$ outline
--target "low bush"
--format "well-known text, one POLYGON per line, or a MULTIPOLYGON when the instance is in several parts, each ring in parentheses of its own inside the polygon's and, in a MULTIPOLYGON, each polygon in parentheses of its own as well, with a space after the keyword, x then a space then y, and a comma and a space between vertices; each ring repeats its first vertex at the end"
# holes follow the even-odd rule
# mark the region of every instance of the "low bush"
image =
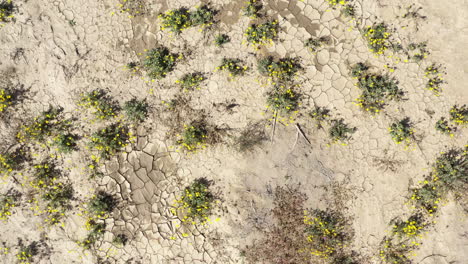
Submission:
POLYGON ((189 28, 192 24, 191 18, 190 17, 190 13, 188 9, 184 7, 178 9, 170 10, 163 14, 158 15, 160 16, 158 17, 162 19, 162 29, 168 28, 174 33, 179 34, 185 29, 189 28))
POLYGON ((111 96, 104 90, 99 88, 87 93, 82 93, 78 105, 83 107, 87 109, 92 109, 94 110, 93 114, 100 119, 108 119, 114 117, 116 117, 120 109, 118 102, 113 100, 111 96))
POLYGON ((12 2, 12 0, 0 0, 0 23, 5 23, 11 21, 11 20, 14 16, 13 14, 15 10, 15 8, 12 2))
POLYGON ((356 14, 355 6, 351 4, 349 4, 345 5, 342 9, 341 12, 344 16, 353 18, 357 15, 356 14))
POLYGON ((257 66, 258 69, 261 74, 266 75, 273 79, 276 82, 282 82, 291 81, 295 75, 297 75, 298 71, 302 68, 299 62, 299 58, 283 58, 276 60, 270 56, 259 60, 257 66))
POLYGON ((243 61, 239 59, 227 58, 223 58, 221 65, 217 67, 217 70, 225 71, 229 72, 229 76, 238 76, 242 75, 247 71, 248 67, 242 65, 243 61))
POLYGON ((258 24, 253 24, 246 29, 245 34, 248 43, 255 45, 263 45, 270 44, 278 38, 279 28, 278 21, 274 20, 262 23, 258 24))
POLYGON ((210 182, 203 178, 200 178, 193 181, 189 186, 185 188, 184 193, 181 198, 177 201, 179 210, 182 210, 181 221, 194 224, 199 223, 203 224, 207 222, 208 218, 210 215, 214 205, 215 198, 209 189, 210 182))
POLYGON ((184 150, 191 152, 201 148, 205 147, 207 135, 208 133, 204 124, 199 122, 195 122, 190 125, 184 127, 184 131, 182 135, 182 138, 177 141, 177 144, 181 146, 184 150))
POLYGON ((350 73, 352 77, 359 78, 367 74, 368 70, 369 70, 369 66, 368 66, 364 63, 358 62, 360 63, 358 63, 351 67, 350 73))
POLYGON ((242 8, 243 15, 255 19, 253 18, 257 18, 261 16, 260 12, 263 6, 263 5, 261 2, 261 0, 249 0, 245 3, 247 4, 242 8))
POLYGON ((329 132, 329 136, 331 140, 331 143, 337 143, 338 141, 342 142, 343 145, 346 145, 346 141, 350 139, 352 134, 356 132, 356 128, 352 128, 343 121, 345 120, 342 119, 331 120, 331 125, 328 132, 329 132))
POLYGON ((112 241, 115 245, 124 246, 126 245, 128 241, 128 237, 124 234, 117 234, 113 239, 112 241))
POLYGON ((376 54, 383 54, 385 50, 389 48, 390 44, 389 43, 389 39, 391 35, 386 24, 382 23, 378 23, 371 26, 369 26, 362 31, 362 33, 364 37, 367 41, 370 51, 376 54))
POLYGON ((17 135, 17 138, 20 143, 26 142, 28 140, 34 140, 40 142, 44 142, 50 136, 51 136, 57 132, 64 131, 70 128, 71 120, 65 120, 63 116, 63 107, 54 107, 50 106, 48 110, 43 112, 38 116, 33 119, 28 125, 23 125, 17 135))
POLYGON ((130 138, 130 133, 128 127, 122 124, 118 123, 114 123, 94 133, 91 138, 90 146, 99 152, 102 158, 109 159, 113 155, 123 149, 127 145, 130 138))
POLYGON ((57 147, 58 151, 65 153, 70 153, 76 150, 77 150, 77 142, 79 139, 78 135, 77 135, 70 133, 59 133, 53 140, 56 147, 57 147))
POLYGON ((129 120, 136 122, 142 122, 147 118, 149 110, 149 106, 146 100, 147 99, 141 100, 139 100, 135 98, 132 98, 132 99, 126 102, 125 103, 123 109, 125 112, 129 120))
POLYGON ((308 38, 304 43, 304 46, 310 50, 312 52, 317 52, 319 49, 321 47, 329 42, 329 38, 327 37, 318 37, 320 38, 310 37, 312 38, 308 38))
POLYGON ((102 216, 112 212, 115 208, 117 206, 117 202, 115 198, 111 195, 103 191, 98 191, 97 194, 92 197, 88 205, 89 211, 93 213, 94 215, 98 216, 102 216))
POLYGON ((435 125, 435 129, 443 134, 453 137, 454 134, 453 134, 456 130, 457 129, 456 127, 449 124, 448 120, 447 120, 443 117, 437 121, 435 125))
POLYGON ((191 23, 193 26, 197 26, 208 27, 214 24, 215 22, 215 16, 218 12, 219 11, 213 9, 207 5, 202 5, 192 12, 190 14, 191 23))
POLYGON ((61 177, 61 172, 58 168, 56 163, 54 160, 46 159, 38 164, 34 165, 34 172, 33 170, 34 180, 30 184, 37 189, 42 189, 48 187, 53 187, 57 179, 61 177))
POLYGON ((225 44, 230 42, 231 41, 230 37, 226 34, 218 34, 217 36, 216 34, 215 40, 214 42, 216 46, 220 47, 225 44))
POLYGON ((0 195, 0 220, 6 221, 12 214, 12 209, 13 209, 19 204, 18 197, 14 195, 0 195))
POLYGON ((176 81, 183 89, 188 91, 189 90, 199 89, 201 84, 206 78, 203 73, 199 72, 195 72, 193 73, 188 73, 182 76, 182 78, 176 81))
POLYGON ((323 124, 330 116, 329 117, 330 110, 326 108, 322 107, 315 106, 314 110, 312 110, 309 114, 310 117, 316 122, 316 126, 319 128, 323 128, 323 124))
POLYGON ((143 65, 146 70, 149 77, 153 79, 161 79, 165 77, 168 73, 173 71, 176 64, 177 55, 170 52, 168 48, 164 47, 159 47, 151 50, 147 52, 144 60, 143 65))
POLYGON ((105 232, 106 224, 103 222, 97 222, 96 220, 92 219, 88 221, 86 225, 88 230, 90 231, 84 240, 78 243, 80 245, 85 249, 91 249, 98 240, 102 238, 105 232))
POLYGON ((272 91, 268 93, 267 100, 267 104, 269 108, 278 113, 281 114, 289 113, 295 111, 299 106, 299 95, 294 91, 292 87, 287 87, 283 85, 275 85, 272 91))
POLYGON ((412 262, 410 258, 415 247, 411 245, 407 245, 403 242, 396 242, 389 238, 384 238, 381 244, 380 256, 381 260, 385 263, 411 264, 412 262))
POLYGON ((467 105, 463 105, 459 106, 458 105, 454 105, 450 110, 449 115, 450 113, 450 120, 456 124, 459 125, 467 125, 468 123, 468 107, 467 105))
POLYGON ((406 220, 396 219, 391 222, 392 226, 393 226, 392 231, 393 235, 395 235, 401 239, 414 239, 420 237, 422 233, 428 225, 428 224, 424 217, 422 213, 416 213, 412 215, 406 220))
POLYGON ((389 128, 389 132, 394 142, 398 144, 402 143, 403 142, 408 145, 410 144, 413 137, 414 132, 411 124, 409 118, 406 118, 391 124, 389 128))

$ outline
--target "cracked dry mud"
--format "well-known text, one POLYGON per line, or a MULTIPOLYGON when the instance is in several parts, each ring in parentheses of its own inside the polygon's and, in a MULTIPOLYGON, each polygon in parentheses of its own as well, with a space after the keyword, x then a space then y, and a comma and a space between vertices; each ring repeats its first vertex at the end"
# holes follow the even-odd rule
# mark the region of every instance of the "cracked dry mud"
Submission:
MULTIPOLYGON (((245 0, 210 0, 213 8, 220 10, 218 23, 211 28, 200 32, 198 27, 188 28, 178 36, 160 29, 158 14, 174 8, 196 6, 200 1, 186 0, 141 0, 143 13, 132 17, 128 12, 120 13, 118 0, 83 1, 79 0, 18 0, 15 21, 0 27, 0 71, 3 76, 30 89, 28 97, 5 122, 1 121, 2 150, 14 144, 17 126, 51 105, 64 107, 66 112, 75 117, 83 113, 76 105, 79 94, 97 88, 106 88, 114 98, 123 102, 135 97, 146 98, 152 108, 148 119, 134 127, 135 141, 102 165, 103 178, 89 180, 86 174, 86 151, 61 156, 62 168, 74 188, 73 209, 66 214, 63 226, 44 227, 42 218, 30 210, 26 202, 15 209, 8 221, 0 223, 2 247, 10 251, 0 255, 0 263, 15 263, 19 238, 26 244, 41 240, 40 253, 34 256, 34 263, 246 263, 243 250, 263 236, 261 230, 268 229, 274 221, 270 214, 275 186, 295 185, 308 197, 307 207, 325 209, 331 204, 341 208, 351 219, 355 234, 351 247, 371 263, 381 263, 378 256, 379 244, 389 229, 388 222, 409 211, 405 204, 410 188, 423 179, 438 154, 449 147, 460 147, 467 144, 467 128, 460 128, 452 139, 434 130, 435 121, 447 114, 452 105, 468 103, 468 53, 465 49, 468 38, 468 1, 404 0, 354 0, 361 26, 383 21, 395 28, 394 37, 403 44, 428 41, 429 56, 418 63, 371 53, 354 20, 345 18, 325 0, 264 0, 264 9, 268 16, 278 20, 281 29, 277 41, 258 50, 244 44, 244 31, 252 20, 239 14, 245 0), (299 114, 291 125, 276 124, 273 139, 265 141, 250 152, 239 152, 234 140, 249 126, 259 122, 269 138, 272 134, 271 114, 265 113, 266 95, 270 88, 269 82, 256 71, 256 60, 267 55, 278 57, 299 57, 304 70, 295 78, 301 98, 299 114), (382 114, 371 116, 354 104, 360 93, 349 73, 349 66, 359 62, 367 62, 374 72, 390 73, 405 92, 405 100, 388 104, 382 114), (211 223, 202 226, 185 225, 171 211, 186 186, 200 176, 213 181, 213 189, 221 201, 211 223), (119 204, 106 221, 106 233, 93 250, 84 250, 75 243, 86 236, 85 218, 80 212, 95 190, 104 190, 116 197, 119 204), (141 60, 145 51, 161 44, 185 56, 164 79, 151 81, 142 73, 133 73, 124 67, 130 62, 141 60), (219 143, 192 154, 176 151, 176 141, 183 125, 201 118, 221 131, 219 143), (341 118, 357 129, 347 146, 329 145, 327 130, 318 129, 307 114, 314 106, 328 107, 333 118, 341 118), (416 143, 407 150, 393 142, 387 131, 390 123, 407 116, 414 122, 416 143), (442 93, 438 97, 426 89, 425 68, 434 63, 443 64, 446 74, 442 93), (239 58, 250 68, 243 77, 229 78, 224 72, 213 72, 224 57, 239 58), (176 82, 185 72, 205 72, 207 78, 198 90, 180 93, 176 82), (302 44, 307 38, 330 37, 330 41, 314 54, 302 44), (410 3, 421 7, 426 19, 401 17, 410 3), (227 33, 232 41, 219 48, 212 43, 217 33, 227 33), (170 110, 163 104, 179 96, 183 98, 184 109, 170 110), (117 234, 125 234, 130 240, 125 246, 115 246, 112 241, 117 234), (310 143, 299 133, 294 124, 299 124, 310 143)), ((424 235, 423 242, 412 258, 415 264, 468 263, 468 224, 465 210, 450 196, 444 203, 436 222, 424 235)), ((103 125, 87 116, 78 125, 85 137, 103 125)), ((2 194, 13 188, 27 193, 28 189, 8 178, 1 186, 2 194)), ((34 157, 48 156, 50 149, 38 149, 34 157)))

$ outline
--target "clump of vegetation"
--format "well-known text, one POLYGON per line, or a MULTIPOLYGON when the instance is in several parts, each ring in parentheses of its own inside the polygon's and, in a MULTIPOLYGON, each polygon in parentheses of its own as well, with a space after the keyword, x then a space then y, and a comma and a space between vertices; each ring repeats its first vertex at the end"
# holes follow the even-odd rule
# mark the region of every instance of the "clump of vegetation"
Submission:
POLYGON ((467 125, 468 123, 468 107, 467 105, 457 106, 459 105, 454 105, 450 110, 449 115, 450 113, 450 120, 456 124, 459 125, 467 125))
POLYGON ((274 111, 278 113, 289 113, 296 110, 299 106, 299 95, 290 87, 286 88, 286 86, 282 85, 276 85, 272 91, 268 94, 267 101, 268 107, 274 111))
POLYGON ((190 17, 190 13, 188 9, 184 7, 178 9, 170 10, 163 14, 158 15, 160 16, 158 17, 162 19, 162 30, 166 29, 164 28, 168 28, 174 33, 179 34, 185 29, 189 28, 192 24, 191 18, 190 17))
POLYGON ((330 5, 334 7, 340 5, 344 5, 349 1, 347 0, 327 0, 327 1, 330 5))
POLYGON ((312 38, 308 38, 304 43, 304 46, 310 50, 312 52, 316 52, 320 49, 319 48, 328 43, 329 39, 328 37, 318 37, 320 38, 310 37, 312 38))
POLYGON ((65 212, 71 208, 70 203, 73 196, 73 189, 71 184, 63 184, 59 183, 59 184, 45 188, 42 198, 47 202, 46 208, 47 207, 46 211, 49 215, 47 221, 50 225, 54 225, 59 223, 61 218, 65 215, 65 212))
POLYGON ((120 13, 127 13, 130 15, 127 17, 132 18, 141 15, 145 14, 147 10, 147 8, 146 4, 144 0, 122 0, 120 6, 119 4, 120 9, 120 13))
POLYGON ((344 121, 343 119, 336 119, 331 121, 331 126, 329 129, 329 136, 331 139, 331 143, 335 143, 339 141, 340 141, 342 145, 346 145, 345 141, 347 141, 351 139, 351 135, 356 132, 356 128, 352 128, 347 125, 344 121))
POLYGON ((309 242, 311 254, 322 258, 328 258, 345 248, 352 238, 352 233, 350 233, 346 219, 338 212, 331 210, 320 210, 316 209, 305 215, 304 220, 306 227, 307 241, 309 242))
POLYGON ((78 105, 83 107, 87 109, 92 109, 94 110, 93 114, 100 119, 108 119, 114 117, 116 117, 120 109, 118 102, 114 101, 112 98, 105 90, 99 88, 87 93, 82 93, 78 105))
POLYGON ((106 226, 104 222, 97 222, 96 220, 92 219, 86 223, 87 230, 89 230, 90 231, 86 237, 82 242, 78 243, 80 245, 85 249, 89 249, 104 235, 106 226))
POLYGON ((393 226, 392 233, 400 238, 407 239, 405 238, 414 239, 420 237, 423 231, 428 225, 424 217, 421 213, 416 213, 411 215, 408 219, 404 221, 400 219, 396 219, 391 222, 393 226))
POLYGON ((425 180, 424 185, 418 188, 414 189, 412 194, 411 199, 415 204, 416 207, 432 215, 432 214, 436 212, 439 204, 442 198, 442 195, 438 187, 440 186, 434 182, 425 180))
POLYGON ((369 70, 369 66, 368 66, 364 63, 360 62, 351 67, 350 73, 352 77, 358 78, 363 76, 368 73, 366 72, 369 70))
POLYGON ((443 134, 453 137, 454 135, 453 133, 455 132, 457 128, 456 127, 449 124, 448 120, 445 119, 445 117, 441 117, 436 123, 435 125, 435 129, 443 134))
POLYGON ((12 213, 12 209, 13 209, 18 205, 18 201, 17 196, 13 195, 1 195, 0 198, 0 220, 6 220, 10 217, 12 213))
POLYGON ((429 79, 426 85, 426 89, 430 90, 431 91, 437 96, 439 96, 442 90, 441 86, 444 82, 443 77, 442 79, 442 74, 439 69, 439 67, 434 64, 431 64, 433 65, 427 67, 425 70, 425 76, 429 79))
POLYGON ((220 47, 225 44, 230 42, 231 41, 230 37, 226 34, 218 34, 217 36, 216 34, 215 40, 214 42, 216 46, 220 47))
POLYGON ((273 41, 277 39, 278 35, 279 29, 278 21, 274 20, 258 24, 253 24, 246 29, 245 35, 248 43, 255 45, 264 45, 273 43, 273 41))
POLYGON ((220 70, 229 72, 229 76, 237 76, 242 75, 247 71, 248 67, 242 65, 243 61, 239 59, 227 58, 223 58, 221 65, 217 67, 217 70, 220 70))
POLYGON ((292 79, 302 67, 301 66, 298 58, 283 58, 276 60, 271 56, 259 59, 257 68, 261 74, 267 75, 271 78, 276 82, 280 82, 291 81, 292 79))
POLYGON ((0 22, 3 23, 9 22, 14 16, 13 14, 15 8, 12 2, 12 0, 1 0, 0 5, 0 22))
POLYGON ((433 171, 433 180, 441 183, 443 188, 447 190, 455 190, 459 187, 468 184, 468 152, 456 149, 452 149, 452 150, 445 152, 438 157, 434 166, 433 171))
POLYGON ((255 146, 260 144, 265 140, 267 139, 264 129, 264 127, 261 123, 257 123, 255 124, 249 124, 245 130, 241 132, 241 135, 237 138, 236 142, 238 146, 238 148, 240 152, 244 152, 252 150, 255 146))
POLYGON ((149 110, 148 111, 149 106, 146 100, 147 99, 141 100, 139 100, 135 98, 132 98, 132 99, 126 102, 125 103, 123 108, 127 116, 131 121, 138 122, 142 122, 147 118, 149 110))
POLYGON ((62 175, 60 171, 57 167, 57 165, 55 161, 48 159, 46 159, 38 164, 34 165, 34 174, 35 178, 30 184, 37 189, 42 189, 48 187, 53 187, 58 178, 62 175))
POLYGON ((201 84, 206 78, 203 73, 199 72, 196 72, 192 73, 188 73, 183 75, 182 78, 176 81, 184 90, 190 90, 199 89, 201 84))
POLYGON ((356 15, 356 13, 355 6, 351 4, 346 4, 348 5, 345 5, 341 11, 342 14, 347 17, 355 17, 356 15))
POLYGON ((389 132, 393 140, 398 144, 405 142, 407 145, 410 144, 414 133, 409 119, 408 117, 397 122, 391 124, 389 128, 389 132))
POLYGON ((192 124, 184 127, 184 131, 182 135, 182 139, 180 139, 176 142, 186 150, 190 152, 205 147, 207 135, 207 131, 204 124, 200 123, 194 123, 192 124))
POLYGON ((243 15, 252 18, 257 18, 261 16, 260 14, 261 8, 262 10, 263 5, 261 2, 261 0, 247 0, 249 1, 245 3, 247 4, 242 8, 243 15))
POLYGON ((379 23, 368 27, 364 29, 362 33, 365 39, 367 40, 370 51, 376 54, 383 54, 386 49, 390 46, 389 43, 389 39, 391 35, 391 34, 388 30, 388 26, 383 23, 379 23))
POLYGON ((178 209, 182 211, 182 217, 181 221, 184 222, 194 224, 198 223, 205 224, 208 220, 214 205, 215 200, 215 196, 209 191, 210 182, 203 178, 200 178, 193 181, 189 186, 185 188, 184 193, 181 198, 181 199, 177 201, 178 205, 178 209))
POLYGON ((357 105, 365 110, 374 114, 379 112, 385 107, 385 99, 390 100, 401 100, 404 93, 398 86, 398 82, 387 75, 381 75, 364 72, 368 67, 361 63, 351 68, 352 75, 358 78, 358 88, 360 88, 362 92, 360 96, 357 100, 357 105))
POLYGON ((323 124, 330 116, 329 117, 330 110, 326 108, 317 106, 315 106, 314 110, 312 110, 309 114, 312 119, 314 119, 318 128, 323 128, 323 124))
POLYGON ((91 138, 90 146, 95 149, 99 151, 102 158, 108 159, 113 155, 122 149, 127 145, 131 135, 128 128, 124 125, 119 123, 114 123, 94 133, 91 138))
POLYGON ((207 5, 203 5, 199 7, 194 11, 190 13, 190 17, 191 23, 193 26, 197 26, 208 27, 214 24, 215 20, 214 18, 217 12, 217 11, 211 8, 207 5))
POLYGON ((73 151, 77 150, 77 142, 79 138, 77 135, 70 133, 60 133, 52 140, 54 141, 54 145, 57 147, 58 151, 65 153, 70 153, 73 151))
POLYGON ((147 52, 144 60, 143 65, 147 71, 148 77, 155 79, 161 79, 165 77, 168 73, 173 71, 176 64, 176 60, 177 54, 172 54, 167 47, 159 47, 151 50, 147 52))
POLYGON ((113 241, 112 239, 113 244, 117 245, 122 246, 126 245, 128 241, 128 237, 124 234, 117 234, 113 239, 113 241))
POLYGON ((426 42, 423 42, 419 43, 413 43, 409 44, 408 48, 409 50, 408 55, 408 59, 411 59, 416 62, 419 62, 426 58, 429 53, 429 52, 427 49, 427 44, 426 42))
POLYGON ((22 165, 28 158, 28 154, 27 154, 25 149, 23 148, 17 148, 16 150, 4 153, 5 154, 0 154, 0 175, 2 175, 6 176, 12 172, 21 169, 22 165))
POLYGON ((88 205, 89 210, 93 213, 98 216, 102 216, 112 212, 117 205, 117 202, 115 198, 111 195, 103 191, 99 191, 97 194, 92 197, 88 205))
POLYGON ((35 140, 39 142, 44 142, 47 137, 51 136, 55 132, 59 131, 63 131, 70 127, 71 121, 63 118, 63 107, 54 107, 50 106, 48 110, 43 112, 32 120, 29 125, 23 126, 21 131, 17 133, 17 138, 20 143, 24 142, 27 140, 35 140))
POLYGON ((409 264, 413 263, 412 262, 409 256, 413 252, 414 246, 412 245, 407 245, 403 242, 395 243, 392 239, 388 238, 384 238, 381 244, 380 258, 387 263, 409 264))
POLYGON ((37 253, 36 242, 35 244, 34 242, 27 246, 21 246, 20 250, 19 251, 16 255, 16 257, 20 264, 28 264, 33 262, 33 258, 38 252, 37 253))
POLYGON ((8 89, 0 89, 0 112, 3 112, 9 107, 13 104, 14 100, 14 95, 12 90, 7 88, 8 89))

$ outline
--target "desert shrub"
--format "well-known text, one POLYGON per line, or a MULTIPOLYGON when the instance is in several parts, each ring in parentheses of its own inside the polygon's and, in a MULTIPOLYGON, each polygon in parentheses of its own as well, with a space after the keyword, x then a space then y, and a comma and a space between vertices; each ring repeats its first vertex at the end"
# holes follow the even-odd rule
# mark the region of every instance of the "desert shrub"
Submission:
POLYGON ((217 13, 217 11, 211 8, 207 5, 203 5, 199 7, 194 11, 190 13, 190 17, 191 23, 193 26, 197 26, 208 27, 214 24, 215 22, 215 16, 217 13))
POLYGON ((457 189, 458 186, 468 184, 468 156, 467 152, 457 149, 452 149, 446 152, 445 152, 438 157, 433 168, 433 177, 435 181, 439 181, 443 186, 443 188, 446 188, 450 190, 457 189))
POLYGON ((385 100, 401 100, 403 96, 403 92, 398 86, 398 82, 392 78, 387 75, 368 74, 364 74, 358 77, 358 87, 361 91, 361 94, 357 100, 357 105, 365 110, 374 114, 380 112, 384 108, 385 104, 385 100))
POLYGON ((215 40, 214 42, 216 46, 220 47, 225 44, 230 42, 231 41, 230 37, 226 34, 218 34, 217 36, 216 34, 215 40))
POLYGON ((278 21, 274 20, 258 24, 253 24, 246 29, 245 34, 248 43, 255 45, 265 45, 271 43, 278 38, 279 26, 278 21))
POLYGON ((393 235, 395 235, 401 239, 408 239, 406 238, 413 239, 421 236, 421 234, 428 225, 427 221, 425 219, 423 214, 419 213, 415 213, 406 220, 394 219, 391 223, 393 227, 392 230, 393 235))
POLYGON ((96 220, 92 219, 86 223, 87 230, 89 230, 90 231, 84 240, 78 243, 80 245, 85 249, 89 249, 101 238, 102 238, 105 232, 106 224, 102 222, 97 222, 96 220))
POLYGON ((34 242, 27 246, 21 246, 19 251, 16 255, 16 257, 20 264, 28 264, 33 262, 33 258, 38 252, 36 242, 35 244, 34 242))
POLYGON ((239 59, 227 58, 223 58, 221 65, 217 67, 217 70, 225 71, 229 72, 230 77, 231 76, 237 76, 242 75, 248 70, 247 66, 243 66, 243 61, 239 59))
POLYGON ((181 87, 182 88, 186 90, 190 90, 199 89, 200 85, 206 78, 203 73, 199 72, 196 72, 192 73, 188 73, 183 75, 182 78, 176 81, 181 87))
POLYGON ((210 215, 214 205, 215 198, 209 189, 210 182, 203 178, 200 178, 195 180, 188 186, 184 189, 182 197, 177 201, 179 210, 182 210, 182 221, 185 222, 194 224, 199 223, 203 224, 207 222, 207 220, 210 215))
POLYGON ((243 15, 252 18, 256 18, 261 16, 260 14, 261 8, 262 10, 263 5, 261 2, 261 0, 249 0, 245 3, 247 4, 242 8, 243 15))
POLYGON ((422 60, 426 58, 429 53, 429 52, 427 49, 427 42, 423 42, 419 43, 410 43, 408 46, 409 51, 408 54, 408 58, 416 62, 420 62, 422 60))
POLYGON ((292 80, 292 79, 302 67, 301 66, 298 58, 282 58, 276 61, 273 57, 269 56, 261 59, 258 62, 257 67, 260 73, 268 76, 274 80, 279 82, 288 81, 292 80))
POLYGON ((258 123, 254 124, 249 124, 246 129, 241 132, 240 136, 236 139, 236 143, 238 146, 239 151, 244 152, 252 150, 254 147, 260 144, 267 139, 267 137, 265 133, 264 128, 261 123, 258 123))
POLYGON ((425 212, 432 214, 436 212, 438 208, 438 204, 441 202, 442 195, 439 189, 439 185, 431 181, 425 181, 425 184, 422 186, 413 190, 413 193, 411 197, 412 202, 415 204, 415 207, 421 209, 425 212))
POLYGON ((125 103, 123 108, 128 118, 132 121, 138 122, 142 122, 147 118, 148 114, 148 110, 149 106, 145 98, 144 100, 139 100, 135 98, 132 98, 132 99, 126 102, 125 103))
POLYGON ((33 174, 35 178, 30 184, 34 187, 38 189, 42 189, 48 187, 52 187, 61 175, 61 171, 57 167, 57 165, 55 161, 47 159, 33 166, 33 174))
POLYGON ((188 9, 184 7, 178 9, 170 10, 163 14, 158 15, 160 16, 158 17, 162 19, 162 29, 168 28, 174 33, 179 34, 185 29, 191 26, 192 22, 190 17, 190 13, 188 9))
POLYGON ((137 16, 146 14, 147 10, 147 6, 145 2, 145 0, 121 0, 120 9, 120 13, 127 13, 129 14, 128 18, 132 18, 137 16))
POLYGON ((407 245, 402 242, 397 243, 391 239, 385 237, 381 244, 380 256, 381 260, 387 263, 410 264, 412 263, 410 257, 414 248, 415 247, 411 245, 407 245))
POLYGON ((63 117, 63 107, 54 107, 50 106, 48 110, 43 112, 39 115, 34 118, 28 125, 23 125, 21 130, 17 133, 17 138, 20 142, 24 142, 27 140, 35 140, 39 142, 44 142, 46 138, 50 136, 54 133, 58 131, 63 131, 69 128, 72 120, 65 120, 63 117))
POLYGON ((355 252, 348 253, 340 252, 336 252, 338 253, 334 255, 332 259, 332 263, 335 264, 360 264, 362 263, 357 253, 355 252))
POLYGON ((90 146, 100 152, 101 157, 105 159, 109 159, 113 155, 122 149, 128 144, 128 140, 130 139, 130 135, 128 127, 122 124, 118 123, 114 123, 94 133, 91 138, 90 146))
POLYGON ((358 62, 360 63, 358 63, 351 67, 350 73, 352 77, 358 78, 364 76, 367 72, 369 68, 369 66, 368 66, 364 63, 358 62))
POLYGON ((428 82, 426 84, 426 89, 430 90, 431 91, 437 96, 439 96, 442 90, 441 86, 444 82, 443 78, 441 77, 442 75, 439 68, 440 67, 435 64, 433 64, 425 68, 425 77, 428 78, 428 82))
POLYGON ((0 175, 7 175, 14 171, 21 169, 23 163, 29 159, 28 154, 25 149, 20 147, 15 150, 7 152, 3 154, 0 154, 0 175))
POLYGON ((87 93, 82 93, 78 105, 83 107, 87 109, 92 109, 94 110, 93 114, 100 119, 108 119, 116 116, 120 109, 118 102, 114 101, 112 98, 105 90, 99 88, 87 93))
POLYGON ((182 138, 177 141, 177 144, 181 146, 184 149, 190 152, 204 147, 206 143, 207 133, 208 133, 204 124, 202 123, 195 122, 190 125, 184 127, 184 131, 182 135, 182 138))
POLYGON ((299 106, 299 95, 290 87, 286 88, 286 86, 282 85, 275 85, 272 91, 268 93, 267 100, 267 104, 269 108, 278 113, 289 113, 296 110, 299 106))
POLYGON ((3 23, 8 22, 14 17, 13 13, 15 8, 12 2, 12 0, 0 0, 0 23, 3 23))
POLYGON ((12 212, 11 212, 18 204, 18 197, 14 195, 0 195, 0 220, 6 220, 11 216, 12 212))
POLYGON ((447 120, 443 117, 442 117, 436 122, 435 127, 435 129, 443 134, 451 136, 455 135, 453 134, 456 130, 456 127, 449 124, 448 120, 447 120))
POLYGON ((14 95, 12 90, 7 88, 8 89, 0 89, 0 112, 3 112, 9 107, 13 104, 14 100, 14 95))
POLYGON ((350 241, 353 235, 350 231, 346 219, 341 214, 336 211, 330 210, 320 210, 316 209, 305 215, 304 222, 306 226, 307 241, 309 242, 310 252, 313 255, 324 258, 328 258, 345 248, 350 241))
POLYGON ((328 43, 328 37, 318 37, 320 38, 310 37, 312 38, 308 38, 304 43, 304 46, 313 52, 317 52, 321 46, 322 47, 324 44, 328 43))
POLYGON ((70 133, 59 133, 53 140, 55 145, 60 152, 66 153, 70 153, 75 150, 77 150, 77 142, 79 138, 77 135, 70 133))
POLYGON ((343 5, 347 3, 349 1, 347 0, 327 0, 327 1, 330 5, 334 7, 339 5, 343 5))
POLYGON ((176 64, 176 58, 177 54, 172 54, 167 47, 159 47, 151 50, 147 52, 143 64, 149 77, 155 79, 161 79, 165 77, 170 72, 172 72, 176 64))
POLYGON ((342 14, 347 17, 355 17, 356 15, 356 13, 355 6, 351 4, 348 4, 344 6, 341 11, 342 14))
POLYGON ((393 140, 394 141, 398 144, 405 142, 406 144, 410 144, 414 133, 409 118, 406 118, 391 124, 389 128, 389 132, 393 140))
POLYGON ((345 141, 349 140, 350 139, 352 134, 356 131, 356 128, 352 128, 347 125, 344 121, 343 119, 336 119, 331 121, 331 125, 328 132, 332 143, 337 143, 335 142, 341 141, 343 145, 346 145, 345 141))
POLYGON ((457 106, 459 105, 454 105, 450 110, 449 115, 450 113, 450 120, 458 125, 464 125, 468 124, 468 107, 467 105, 457 106))
POLYGON ((46 203, 46 208, 44 211, 47 215, 47 219, 45 220, 48 224, 53 225, 58 224, 65 214, 65 212, 71 208, 70 203, 73 196, 73 189, 71 184, 66 184, 58 183, 58 184, 42 189, 43 193, 42 197, 46 203))
POLYGON ((92 197, 88 204, 89 211, 93 213, 98 216, 101 216, 112 212, 117 205, 117 202, 115 198, 111 195, 103 191, 98 191, 97 194, 92 197))
POLYGON ((331 116, 329 116, 330 110, 328 109, 323 107, 315 106, 314 110, 312 110, 309 114, 312 119, 315 120, 316 124, 316 125, 318 128, 322 128, 323 127, 323 123, 331 116))
POLYGON ((126 245, 128 241, 128 237, 124 234, 118 234, 113 238, 112 242, 116 245, 118 245, 122 246, 126 245))
POLYGON ((383 54, 383 53, 389 46, 389 38, 391 34, 388 30, 388 26, 383 23, 379 23, 371 26, 366 27, 362 32, 362 33, 368 44, 370 51, 376 54, 383 54))

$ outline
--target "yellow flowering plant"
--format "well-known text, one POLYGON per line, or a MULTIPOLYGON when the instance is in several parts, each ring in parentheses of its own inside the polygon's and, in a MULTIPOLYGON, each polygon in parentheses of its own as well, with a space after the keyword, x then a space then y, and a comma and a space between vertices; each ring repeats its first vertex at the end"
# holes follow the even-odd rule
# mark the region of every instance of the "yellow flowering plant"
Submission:
POLYGON ((118 112, 120 111, 120 107, 117 101, 113 100, 113 99, 108 93, 108 92, 103 89, 98 88, 91 91, 87 93, 82 93, 79 101, 78 105, 87 109, 92 109, 94 110, 93 114, 99 119, 109 119, 117 116, 118 112))
POLYGON ((89 143, 91 147, 99 152, 101 157, 105 159, 109 159, 113 155, 118 152, 125 147, 126 147, 130 139, 131 135, 127 126, 123 124, 119 123, 113 123, 104 128, 97 131, 91 137, 91 142, 89 143))
POLYGON ((208 222, 209 218, 213 209, 214 203, 216 198, 209 189, 209 187, 211 184, 207 179, 203 178, 198 178, 185 188, 183 193, 180 199, 176 201, 177 211, 182 222, 189 224, 204 224, 208 222))
POLYGON ((248 43, 261 46, 262 45, 272 44, 274 40, 278 38, 279 29, 278 20, 270 20, 272 21, 267 21, 263 23, 255 24, 250 25, 247 29, 244 34, 246 37, 248 43))
POLYGON ((14 16, 13 14, 15 10, 15 6, 13 4, 12 0, 0 0, 0 23, 4 23, 12 21, 11 20, 14 16))

